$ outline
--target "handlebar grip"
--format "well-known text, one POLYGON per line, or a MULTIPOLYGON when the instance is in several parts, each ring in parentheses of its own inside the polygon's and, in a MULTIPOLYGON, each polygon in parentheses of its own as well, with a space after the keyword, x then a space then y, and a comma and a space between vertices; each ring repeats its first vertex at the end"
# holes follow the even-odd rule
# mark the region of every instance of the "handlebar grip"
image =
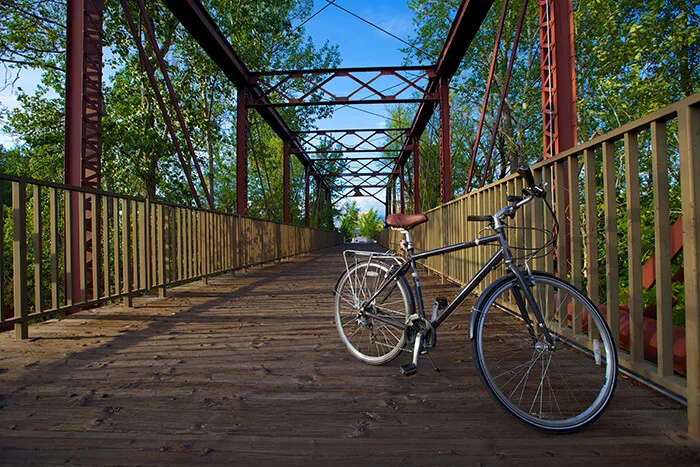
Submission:
POLYGON ((517 169, 519 174, 525 181, 529 188, 531 188, 535 186, 534 176, 529 166, 524 164, 517 169))
POLYGON ((467 215, 467 221, 472 222, 487 222, 492 220, 491 216, 490 216, 467 215))

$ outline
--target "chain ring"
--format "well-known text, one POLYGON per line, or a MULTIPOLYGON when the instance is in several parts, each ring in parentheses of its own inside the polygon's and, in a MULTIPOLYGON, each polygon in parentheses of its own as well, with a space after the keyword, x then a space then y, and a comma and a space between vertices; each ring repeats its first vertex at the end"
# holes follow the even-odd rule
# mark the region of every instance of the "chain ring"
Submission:
POLYGON ((429 320, 425 318, 421 318, 417 313, 408 317, 406 327, 404 332, 407 346, 413 346, 417 335, 422 332, 424 336, 424 341, 423 345, 424 349, 431 349, 435 347, 437 338, 437 333, 429 320))

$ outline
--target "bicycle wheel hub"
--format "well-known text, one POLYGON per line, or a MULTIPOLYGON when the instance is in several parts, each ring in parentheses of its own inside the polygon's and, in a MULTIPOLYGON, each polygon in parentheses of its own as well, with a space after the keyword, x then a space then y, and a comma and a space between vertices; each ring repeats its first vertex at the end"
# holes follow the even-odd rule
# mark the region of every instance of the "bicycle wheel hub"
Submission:
POLYGON ((548 349, 548 344, 547 346, 546 342, 541 341, 537 341, 534 346, 535 350, 539 352, 543 352, 548 349))

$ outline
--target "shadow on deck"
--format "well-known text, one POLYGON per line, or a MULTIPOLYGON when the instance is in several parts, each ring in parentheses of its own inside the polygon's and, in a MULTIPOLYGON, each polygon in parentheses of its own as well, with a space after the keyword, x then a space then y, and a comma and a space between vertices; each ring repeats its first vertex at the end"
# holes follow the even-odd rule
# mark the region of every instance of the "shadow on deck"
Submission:
MULTIPOLYGON (((0 336, 0 463, 81 464, 303 464, 502 465, 507 464, 570 465, 599 464, 700 465, 700 446, 685 439, 685 408, 626 379, 621 379, 614 402, 601 419, 584 432, 567 436, 544 435, 514 421, 488 396, 471 361, 471 347, 467 339, 468 307, 464 305, 442 330, 433 357, 442 371, 436 374, 424 358, 418 375, 408 379, 399 375, 398 366, 411 358, 407 353, 385 367, 370 367, 357 362, 342 347, 333 322, 333 286, 343 267, 339 248, 211 280, 207 287, 196 283, 170 290, 168 299, 138 298, 132 311, 116 305, 85 311, 62 320, 33 325, 31 342, 15 342, 9 332, 0 336)), ((452 287, 426 277, 425 299, 450 294, 452 287)))

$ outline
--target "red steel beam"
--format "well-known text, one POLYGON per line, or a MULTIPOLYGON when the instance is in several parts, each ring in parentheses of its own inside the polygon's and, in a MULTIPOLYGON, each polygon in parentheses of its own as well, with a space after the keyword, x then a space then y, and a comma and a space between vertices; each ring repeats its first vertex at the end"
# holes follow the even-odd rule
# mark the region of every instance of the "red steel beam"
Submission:
MULTIPOLYGON (((154 53, 173 107, 187 146, 190 158, 193 162, 210 209, 214 209, 214 201, 202 172, 194 147, 192 143, 190 134, 169 75, 166 65, 156 38, 151 19, 145 7, 143 0, 137 0, 138 6, 144 22, 147 37, 150 43, 154 53)), ((127 8, 126 3, 123 8, 127 8)))
POLYGON ((254 102, 249 106, 257 109, 270 108, 277 108, 305 106, 334 106, 359 105, 357 104, 368 105, 406 104, 414 104, 418 103, 422 104, 428 102, 437 102, 437 99, 433 97, 421 98, 406 98, 402 99, 389 97, 378 99, 353 99, 342 97, 338 97, 333 100, 327 101, 313 101, 269 102, 254 102))
POLYGON ((573 13, 572 0, 539 0, 540 40, 540 63, 542 79, 542 101, 544 158, 551 157, 562 151, 575 146, 577 138, 576 99, 576 76, 575 67, 573 13))
POLYGON ((404 167, 403 164, 400 168, 400 212, 401 214, 405 214, 405 188, 404 167))
MULTIPOLYGON (((304 152, 307 154, 322 154, 345 153, 362 153, 385 152, 390 152, 394 153, 403 151, 403 149, 395 149, 382 147, 378 147, 374 149, 355 149, 351 148, 345 149, 335 149, 331 148, 327 149, 305 150, 304 152)), ((299 153, 295 149, 294 153, 299 153)), ((396 158, 392 158, 393 161, 396 158)))
POLYGON ((65 184, 95 189, 100 189, 102 140, 101 124, 103 95, 102 90, 102 24, 103 12, 101 0, 68 0, 67 5, 67 37, 66 110, 65 155, 65 184))
POLYGON ((237 159, 236 170, 237 176, 236 191, 237 195, 236 210, 237 214, 242 216, 247 215, 248 209, 248 139, 249 127, 247 105, 247 90, 243 87, 239 87, 237 93, 237 127, 236 131, 237 137, 237 159))
POLYGON ((493 130, 492 137, 486 156, 486 160, 481 181, 482 188, 486 183, 491 157, 496 143, 500 121, 502 116, 503 109, 506 98, 513 67, 525 17, 526 16, 528 0, 523 0, 522 6, 509 60, 507 67, 505 79, 502 86, 500 99, 493 130))
POLYGON ((283 146, 283 219, 284 223, 289 224, 291 223, 290 196, 290 156, 289 143, 284 141, 283 146))
POLYGON ((370 104, 375 103, 397 103, 420 102, 432 99, 432 95, 426 94, 426 87, 420 83, 427 80, 435 74, 433 67, 416 66, 412 67, 378 67, 322 69, 251 73, 251 85, 266 85, 263 90, 267 103, 254 100, 253 105, 291 106, 308 105, 340 105, 352 103, 370 104), (328 87, 339 78, 352 81, 357 86, 340 97, 328 87), (374 85, 381 77, 391 76, 398 83, 382 91, 374 85), (398 97, 410 91, 418 91, 425 97, 418 99, 402 99, 398 97), (374 99, 355 97, 362 91, 370 92, 374 99), (298 91, 297 81, 305 83, 309 87, 302 91, 298 91), (276 95, 275 103, 271 105, 266 97, 276 95), (420 71, 419 76, 411 75, 409 71, 420 71), (363 76, 369 72, 372 76, 363 76), (391 94, 386 92, 392 90, 391 94))
POLYGON ((421 211, 420 186, 420 156, 419 143, 420 139, 414 137, 412 151, 413 149, 413 171, 414 193, 414 213, 419 214, 421 211))
POLYGON ((440 184, 441 202, 444 203, 451 201, 453 192, 452 183, 451 149, 450 126, 449 79, 443 78, 440 83, 440 137, 439 141, 440 151, 440 184))
POLYGON ((191 174, 188 163, 185 159, 164 101, 162 96, 159 90, 154 71, 141 43, 140 35, 135 25, 126 0, 119 0, 124 10, 128 26, 138 50, 140 58, 146 71, 160 110, 162 114, 169 134, 184 172, 193 197, 198 207, 201 207, 201 202, 199 196, 192 180, 191 174))
POLYGON ((397 71, 429 71, 434 67, 428 66, 414 65, 416 66, 391 66, 367 67, 324 68, 295 70, 280 70, 250 73, 251 77, 255 83, 260 77, 267 76, 284 76, 288 75, 294 78, 300 78, 305 75, 314 74, 330 74, 334 73, 343 74, 371 72, 381 73, 386 75, 390 75, 397 71))
POLYGON ((376 177, 383 176, 389 176, 394 175, 394 172, 324 172, 323 175, 329 177, 367 177, 372 176, 376 177))
POLYGON ((314 134, 323 135, 331 133, 358 133, 373 132, 386 134, 392 132, 401 132, 403 133, 408 132, 411 128, 364 128, 360 129, 356 128, 354 129, 318 129, 299 131, 293 132, 297 135, 302 134, 314 134))
MULTIPOLYGON (((66 185, 99 190, 101 183, 102 128, 101 124, 103 107, 102 74, 103 5, 101 0, 68 0, 67 5, 66 57, 65 140, 64 171, 66 185)), ((94 239, 92 224, 93 209, 97 207, 91 205, 89 198, 84 200, 85 214, 85 224, 81 226, 79 220, 79 193, 73 193, 71 223, 67 228, 71 229, 73 239, 78 239, 80 230, 85 231, 86 257, 82 258, 78 247, 72 249, 72 295, 75 301, 81 300, 80 274, 84 272, 87 285, 85 299, 92 299, 92 278, 94 239), (78 266, 84 260, 86 266, 82 272, 78 266)))
POLYGON ((310 192, 310 167, 306 166, 304 170, 305 188, 304 202, 305 206, 305 226, 308 228, 310 225, 310 192))
POLYGON ((470 165, 465 186, 465 193, 470 191, 470 187, 474 172, 476 157, 483 128, 489 98, 494 75, 497 58, 503 31, 503 27, 505 22, 508 9, 509 1, 504 0, 497 34, 494 44, 485 93, 480 117, 475 138, 472 149, 470 165))

